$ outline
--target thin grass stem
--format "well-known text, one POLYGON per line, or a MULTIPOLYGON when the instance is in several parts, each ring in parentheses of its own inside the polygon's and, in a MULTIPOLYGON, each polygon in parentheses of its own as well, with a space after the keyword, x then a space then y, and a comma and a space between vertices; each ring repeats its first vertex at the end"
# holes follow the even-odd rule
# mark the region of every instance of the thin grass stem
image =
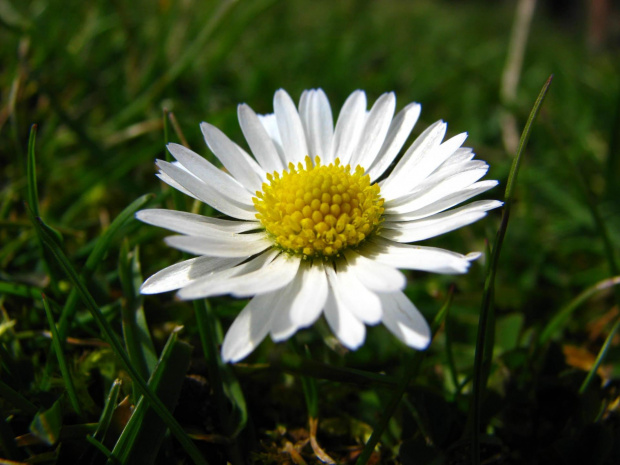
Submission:
POLYGON ((28 201, 35 215, 40 217, 36 169, 35 145, 37 130, 37 125, 33 124, 30 131, 27 154, 28 154, 27 165, 28 191, 28 201))
POLYGON ((57 358, 62 377, 63 378, 68 397, 71 404, 76 413, 81 417, 83 414, 82 410, 68 365, 66 359, 62 344, 61 344, 56 326, 51 310, 49 306, 47 297, 43 294, 42 298, 43 304, 52 336, 52 345, 57 358))
POLYGON ((616 334, 620 328, 620 316, 617 317, 613 326, 598 354, 594 364, 589 371, 579 390, 579 394, 584 394, 606 356, 613 340, 616 334))
POLYGON ((601 281, 583 291, 566 305, 554 316, 552 320, 547 323, 540 335, 538 343, 541 347, 548 342, 561 328, 570 318, 577 308, 590 298, 598 293, 620 284, 620 276, 616 276, 601 281))
POLYGON ((515 191, 517 177, 534 122, 539 112, 552 80, 553 76, 550 76, 542 88, 533 106, 521 136, 518 149, 512 164, 507 182, 505 197, 505 203, 501 221, 491 255, 490 264, 485 282, 477 335, 473 377, 473 400, 471 406, 469 423, 471 439, 471 458, 474 465, 480 465, 480 437, 482 400, 486 386, 487 378, 484 372, 485 361, 492 356, 492 347, 487 347, 489 334, 494 332, 489 323, 494 320, 493 310, 493 300, 495 276, 497 271, 501 249, 506 232, 515 191), (491 351, 487 356, 487 350, 491 351))

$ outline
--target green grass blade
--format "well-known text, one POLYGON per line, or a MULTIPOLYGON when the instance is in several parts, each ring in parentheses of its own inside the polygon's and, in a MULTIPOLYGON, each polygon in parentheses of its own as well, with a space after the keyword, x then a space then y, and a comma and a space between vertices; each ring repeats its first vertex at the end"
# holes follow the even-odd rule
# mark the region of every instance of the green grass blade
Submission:
POLYGON ((2 381, 0 381, 0 397, 10 404, 14 407, 29 415, 34 415, 38 410, 37 406, 31 402, 18 391, 15 390, 6 384, 2 381))
POLYGON ((60 341, 59 336, 53 316, 46 297, 44 294, 42 299, 52 336, 52 345, 57 357, 58 363, 68 396, 71 404, 76 413, 81 417, 83 413, 78 398, 73 381, 66 359, 63 346, 60 341))
MULTIPOLYGON (((307 359, 291 352, 287 352, 281 354, 269 367, 269 369, 277 369, 288 373, 307 376, 319 379, 324 379, 336 382, 354 384, 361 387, 378 386, 388 386, 393 387, 398 384, 397 378, 387 375, 375 373, 367 371, 344 367, 339 367, 316 361, 307 359)), ((243 370, 239 366, 238 370, 243 370)))
POLYGON ((18 296, 23 297, 27 297, 36 299, 40 299, 43 293, 41 289, 35 287, 22 284, 1 281, 0 284, 0 293, 4 293, 18 296))
MULTIPOLYGON (((408 365, 408 369, 400 379, 393 393, 384 409, 380 419, 375 426, 371 435, 364 447, 356 463, 358 465, 365 465, 370 458, 383 433, 386 429, 390 420, 394 414, 411 380, 417 375, 426 352, 420 351, 416 351, 410 358, 408 365)), ((435 317, 431 325, 431 334, 433 339, 446 317, 452 302, 453 289, 451 289, 446 301, 435 317)))
POLYGON ((144 380, 132 365, 130 360, 113 330, 107 321, 76 271, 43 222, 39 219, 33 217, 29 210, 35 228, 43 243, 54 256, 73 284, 77 288, 81 298, 100 328, 103 337, 110 345, 112 349, 118 357, 136 385, 162 419, 166 422, 172 433, 179 441, 182 446, 196 464, 207 464, 198 449, 162 402, 149 388, 144 380))
MULTIPOLYGON (((174 188, 168 186, 168 188, 172 193, 173 204, 175 209, 181 211, 186 211, 186 198, 185 194, 174 188)), ((171 122, 170 118, 171 112, 164 108, 163 122, 164 132, 164 143, 167 144, 170 142, 170 136, 169 125, 171 122)), ((166 161, 170 163, 174 161, 174 159, 169 151, 165 150, 166 161)), ((188 144, 185 142, 186 147, 190 148, 188 144)))
POLYGON ((547 343, 554 335, 558 333, 569 320, 575 310, 587 300, 591 297, 600 292, 620 284, 620 275, 616 277, 605 279, 586 289, 582 292, 559 311, 547 324, 541 333, 539 340, 539 347, 547 343))
POLYGON ((579 392, 580 394, 584 394, 595 375, 598 369, 604 360, 608 352, 612 342, 616 334, 620 328, 620 317, 617 317, 615 322, 611 330, 599 352, 595 361, 588 374, 580 387, 579 392))
MULTIPOLYGON (((120 463, 127 464, 141 463, 146 465, 154 462, 166 430, 166 425, 157 415, 142 396, 137 404, 131 417, 118 440, 112 453, 120 463)), ((178 340, 178 333, 181 328, 177 328, 172 333, 163 351, 157 367, 149 381, 149 386, 159 397, 167 408, 173 410, 178 400, 186 373, 189 367, 192 348, 188 344, 178 340)))
MULTIPOLYGON (((302 387, 309 417, 312 419, 317 419, 319 410, 318 405, 318 392, 316 380, 313 376, 308 376, 304 373, 300 373, 299 377, 302 387)), ((308 360, 312 360, 308 350, 301 347, 294 338, 289 339, 290 344, 289 345, 296 354, 308 360), (303 353, 303 355, 299 354, 303 353)))
POLYGON ((97 425, 97 428, 92 437, 98 441, 102 441, 110 425, 114 411, 117 405, 119 395, 122 384, 121 380, 117 378, 113 383, 111 387, 97 425))
POLYGON ((49 446, 56 444, 59 440, 63 424, 63 420, 61 404, 61 400, 59 399, 48 409, 40 412, 36 414, 29 427, 30 432, 37 438, 49 446))
POLYGON ((92 445, 100 452, 113 464, 118 464, 119 462, 113 455, 111 451, 103 444, 98 440, 92 436, 86 435, 86 440, 92 445))
POLYGON ((137 248, 130 252, 128 242, 124 240, 121 250, 119 260, 119 277, 125 298, 121 308, 124 340, 130 359, 143 378, 147 379, 154 369, 157 362, 155 348, 151 339, 142 304, 142 299, 139 290, 142 280, 140 269, 138 252, 137 248))
POLYGON ((40 217, 36 170, 35 147, 35 143, 37 131, 37 125, 33 124, 31 127, 28 144, 27 159, 27 171, 28 201, 35 215, 40 217))
POLYGON ((470 412, 469 424, 471 437, 471 456, 473 465, 480 465, 480 444, 481 406, 487 380, 488 365, 492 354, 492 347, 488 347, 488 340, 494 333, 494 329, 490 323, 494 320, 493 300, 495 276, 497 271, 501 249, 507 228, 516 186, 517 177, 534 122, 539 112, 552 80, 553 76, 550 76, 542 88, 530 113, 520 139, 518 149, 510 170, 505 193, 505 204, 499 229, 492 250, 489 269, 486 277, 479 321, 474 364, 473 385, 473 399, 470 412))

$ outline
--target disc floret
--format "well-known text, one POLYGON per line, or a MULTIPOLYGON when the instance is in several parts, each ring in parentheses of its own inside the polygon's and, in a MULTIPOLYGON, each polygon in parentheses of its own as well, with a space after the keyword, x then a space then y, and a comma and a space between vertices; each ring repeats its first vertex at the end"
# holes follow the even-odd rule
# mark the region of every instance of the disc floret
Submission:
POLYGON ((292 254, 308 257, 335 257, 344 249, 357 246, 376 230, 382 221, 384 199, 380 195, 380 187, 376 184, 371 184, 369 175, 365 175, 362 167, 358 165, 352 173, 350 165, 342 166, 339 159, 328 165, 322 165, 319 156, 315 157, 314 164, 309 156, 305 157, 305 165, 289 163, 288 169, 280 173, 267 174, 268 183, 263 183, 261 192, 257 192, 253 200, 257 212, 256 216, 280 248, 292 254))

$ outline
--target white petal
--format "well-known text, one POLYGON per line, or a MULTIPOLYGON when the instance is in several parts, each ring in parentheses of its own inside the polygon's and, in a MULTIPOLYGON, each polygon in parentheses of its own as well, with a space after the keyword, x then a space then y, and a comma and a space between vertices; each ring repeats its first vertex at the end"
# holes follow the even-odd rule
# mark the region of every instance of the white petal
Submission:
POLYGON ((342 165, 346 166, 348 164, 354 149, 357 147, 366 119, 366 96, 363 91, 357 90, 350 95, 345 102, 340 112, 334 133, 333 145, 333 156, 340 159, 342 165))
POLYGON ((461 274, 467 272, 472 257, 463 255, 443 249, 402 244, 377 237, 366 242, 364 249, 364 255, 387 265, 397 268, 418 270, 446 274, 461 274))
POLYGON ((385 204, 385 215, 406 213, 420 209, 429 205, 443 198, 468 188, 487 173, 488 167, 462 171, 447 178, 423 192, 419 193, 415 193, 396 200, 388 200, 385 204))
MULTIPOLYGON (((192 193, 179 184, 171 178, 165 173, 159 170, 156 175, 158 178, 170 186, 178 190, 184 194, 189 196, 195 199, 200 201, 200 199, 192 193)), ((174 162, 171 164, 175 165, 175 164, 182 168, 182 166, 178 162, 174 162)))
POLYGON ((364 323, 371 325, 378 324, 381 320, 382 314, 380 301, 376 294, 363 285, 348 265, 338 261, 336 273, 329 267, 327 267, 327 274, 330 285, 339 302, 351 312, 356 318, 364 323))
POLYGON ((404 274, 395 268, 367 258, 354 251, 349 249, 344 252, 348 265, 363 285, 372 291, 380 293, 385 292, 391 292, 404 289, 406 285, 406 278, 404 274))
POLYGON ((369 112, 363 129, 359 143, 352 155, 349 162, 352 167, 359 165, 366 169, 370 167, 374 161, 386 138, 394 113, 396 102, 395 94, 391 92, 382 95, 375 103, 369 112))
POLYGON ((141 294, 155 294, 179 289, 194 282, 197 279, 210 275, 215 272, 234 267, 244 260, 244 257, 231 258, 209 257, 202 256, 183 261, 163 269, 150 277, 143 284, 140 289, 141 294))
POLYGON ((295 278, 290 284, 280 291, 280 297, 277 304, 278 314, 272 321, 270 333, 273 340, 277 342, 287 339, 299 329, 313 324, 320 315, 326 301, 328 290, 327 280, 323 266, 320 262, 313 264, 306 261, 301 263, 300 268, 295 278))
POLYGON ((360 280, 352 267, 347 264, 343 260, 336 263, 337 270, 334 272, 331 267, 327 267, 327 272, 328 280, 335 294, 342 303, 356 318, 365 323, 371 325, 377 324, 381 319, 382 316, 380 302, 376 294, 367 288, 360 280))
POLYGON ((402 148, 418 119, 421 111, 421 106, 416 103, 411 103, 398 113, 392 121, 385 140, 376 158, 368 171, 371 181, 374 182, 390 165, 402 148))
POLYGON ((330 105, 326 95, 322 89, 315 89, 303 92, 300 102, 299 110, 306 136, 308 147, 308 153, 313 160, 316 154, 320 157, 323 164, 328 164, 333 162, 332 139, 333 141, 333 118, 330 105))
POLYGON ((262 228, 261 223, 254 221, 232 221, 179 211, 163 209, 148 209, 136 212, 136 218, 148 224, 165 228, 169 230, 183 234, 199 236, 204 233, 208 233, 213 230, 224 231, 230 233, 238 233, 245 232, 262 228))
POLYGON ((486 200, 472 203, 462 207, 434 215, 434 216, 420 220, 404 222, 385 222, 384 227, 381 231, 381 236, 385 238, 402 242, 410 242, 419 241, 446 233, 477 221, 485 216, 487 211, 502 206, 503 202, 492 200, 486 200))
POLYGON ((279 254, 274 260, 257 270, 246 273, 220 279, 216 276, 208 281, 202 280, 180 290, 178 294, 181 299, 192 299, 200 297, 208 297, 217 295, 230 294, 237 297, 247 297, 280 289, 287 285, 295 276, 299 267, 300 259, 292 258, 284 254, 279 254))
POLYGON ((499 181, 489 180, 475 183, 461 190, 444 197, 430 204, 418 209, 401 214, 390 214, 389 208, 386 208, 386 219, 395 221, 414 220, 428 217, 452 207, 486 191, 496 186, 499 181))
POLYGON ((433 140, 433 137, 427 137, 425 142, 419 146, 408 160, 401 160, 390 175, 385 181, 386 191, 383 195, 393 198, 410 191, 415 187, 423 182, 426 178, 459 149, 466 138, 467 134, 463 133, 456 136, 439 145, 435 145, 438 139, 440 133, 433 134, 438 138, 433 140))
POLYGON ((410 347, 418 349, 423 349, 427 348, 431 340, 431 334, 429 325, 421 314, 411 301, 401 292, 394 292, 380 295, 384 313, 383 324, 396 336, 403 342, 410 347))
MULTIPOLYGON (((274 143, 275 147, 282 151, 282 141, 279 130, 277 122, 275 115, 271 113, 272 114, 258 115, 259 120, 274 143)), ((286 160, 283 157, 282 160, 286 160)))
POLYGON ((468 147, 461 147, 455 151, 453 155, 446 160, 442 165, 443 168, 452 164, 457 164, 466 162, 472 159, 475 155, 472 148, 468 147))
POLYGON ((166 162, 162 160, 157 160, 157 165, 161 170, 167 176, 193 194, 193 196, 206 203, 223 213, 232 217, 247 220, 256 220, 256 211, 253 206, 249 206, 227 196, 223 191, 203 182, 185 170, 171 163, 166 162))
POLYGON ((198 236, 170 236, 165 238, 165 242, 172 247, 185 252, 197 255, 202 255, 218 257, 248 257, 264 250, 272 246, 272 242, 265 233, 242 234, 230 234, 229 237, 220 236, 216 237, 198 236))
POLYGON ((481 160, 471 160, 457 164, 445 163, 436 170, 418 185, 416 189, 419 192, 423 192, 442 182, 456 174, 468 171, 478 170, 485 173, 485 175, 489 168, 487 163, 481 160))
POLYGON ((226 173, 216 167, 203 157, 181 145, 173 143, 169 143, 167 147, 169 151, 185 170, 197 178, 203 183, 220 192, 227 197, 235 201, 251 207, 253 204, 251 199, 252 195, 243 185, 226 173))
POLYGON ((305 136, 301 120, 294 103, 289 95, 283 89, 279 89, 274 96, 274 112, 278 126, 286 163, 291 162, 295 164, 303 161, 308 153, 305 136))
POLYGON ((350 350, 354 350, 360 347, 364 341, 366 332, 365 325, 354 316, 346 307, 342 302, 340 298, 335 295, 333 287, 330 286, 324 310, 326 320, 333 332, 342 344, 350 350))
MULTIPOLYGON (((440 145, 447 128, 447 124, 441 120, 430 126, 419 135, 403 155, 398 162, 390 174, 385 180, 381 182, 382 193, 388 192, 391 189, 398 193, 396 187, 390 186, 401 179, 401 172, 410 165, 415 158, 424 155, 440 145)), ((394 198, 394 193, 389 195, 394 198)))
POLYGON ((236 318, 227 332, 222 345, 221 354, 224 362, 236 362, 244 358, 252 352, 262 341, 268 333, 271 320, 275 312, 273 304, 277 297, 277 291, 255 296, 241 312, 236 318))
POLYGON ((254 111, 246 104, 238 105, 238 117, 242 131, 251 150, 263 169, 267 172, 271 173, 275 171, 281 172, 285 166, 272 139, 254 111))
MULTIPOLYGON (((225 280, 260 270, 264 268, 273 261, 273 260, 280 252, 272 249, 257 255, 248 260, 244 257, 240 258, 241 264, 228 268, 224 268, 210 274, 195 279, 185 287, 185 293, 192 295, 191 299, 205 297, 208 295, 200 293, 203 286, 207 292, 210 291, 212 282, 225 280)), ((184 298, 179 292, 178 297, 184 298)), ((191 298, 187 297, 188 301, 191 298)))
POLYGON ((205 140, 210 149, 233 177, 251 193, 261 190, 262 183, 266 176, 265 172, 254 159, 249 156, 246 152, 233 142, 220 130, 211 124, 203 122, 200 126, 205 140))

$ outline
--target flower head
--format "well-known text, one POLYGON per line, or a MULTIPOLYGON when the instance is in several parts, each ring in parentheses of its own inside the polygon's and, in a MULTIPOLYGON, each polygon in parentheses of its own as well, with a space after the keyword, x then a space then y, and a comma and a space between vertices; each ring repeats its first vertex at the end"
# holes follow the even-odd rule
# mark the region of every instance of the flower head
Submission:
POLYGON ((496 185, 497 181, 480 181, 489 168, 483 161, 475 160, 471 149, 462 147, 467 134, 460 134, 442 143, 447 125, 441 120, 424 131, 392 167, 420 114, 420 105, 412 102, 395 116, 395 94, 386 92, 368 111, 365 93, 357 90, 345 101, 334 128, 330 105, 322 89, 304 91, 297 108, 288 94, 280 89, 274 96, 274 114, 259 116, 244 104, 238 107, 239 122, 253 157, 213 126, 203 122, 201 127, 206 143, 227 171, 218 169, 206 159, 178 144, 167 145, 176 162, 157 161, 161 180, 214 208, 230 219, 207 217, 190 213, 156 209, 140 211, 136 216, 143 221, 181 234, 166 238, 167 245, 198 256, 161 270, 145 281, 140 292, 148 294, 177 290, 181 299, 196 299, 225 294, 252 298, 227 331, 222 348, 223 360, 234 362, 246 357, 268 335, 280 342, 324 315, 330 327, 345 348, 357 349, 365 339, 365 325, 383 324, 408 346, 423 349, 430 343, 429 325, 403 292, 407 280, 399 268, 450 274, 465 273, 478 254, 464 255, 441 249, 408 244, 440 235, 481 219, 487 211, 502 205, 498 200, 483 200, 452 208, 496 185))

